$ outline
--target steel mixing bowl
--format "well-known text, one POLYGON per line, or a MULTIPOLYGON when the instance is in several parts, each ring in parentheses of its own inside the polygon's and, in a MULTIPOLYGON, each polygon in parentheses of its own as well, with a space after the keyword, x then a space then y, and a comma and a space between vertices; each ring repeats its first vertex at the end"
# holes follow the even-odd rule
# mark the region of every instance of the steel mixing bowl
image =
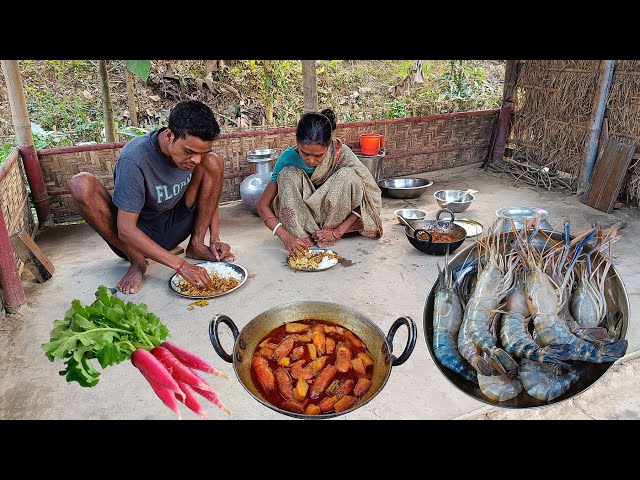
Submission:
POLYGON ((406 208, 401 209, 397 209, 394 213, 398 219, 398 224, 404 225, 398 216, 403 218, 409 222, 416 220, 422 220, 426 217, 427 213, 425 211, 418 209, 406 208))
POLYGON ((379 181, 378 184, 383 194, 389 197, 404 199, 416 198, 422 195, 433 182, 429 180, 421 178, 390 178, 379 181))
POLYGON ((440 207, 445 207, 456 213, 460 213, 466 210, 471 204, 475 198, 474 194, 469 193, 465 190, 447 189, 440 190, 434 193, 437 202, 440 207))

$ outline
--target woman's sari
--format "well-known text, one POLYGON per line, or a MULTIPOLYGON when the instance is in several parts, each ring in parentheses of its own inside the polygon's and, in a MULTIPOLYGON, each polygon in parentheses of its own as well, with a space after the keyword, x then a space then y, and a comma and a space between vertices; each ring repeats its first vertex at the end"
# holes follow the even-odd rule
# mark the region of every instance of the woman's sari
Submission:
POLYGON ((320 229, 334 228, 341 224, 354 209, 360 206, 360 217, 346 232, 357 231, 365 237, 380 238, 383 232, 380 212, 382 203, 381 191, 369 170, 362 163, 348 146, 343 145, 340 139, 334 138, 322 163, 316 167, 310 177, 300 168, 293 166, 283 167, 277 178, 278 192, 271 205, 274 211, 287 230, 298 237, 306 237, 320 229))

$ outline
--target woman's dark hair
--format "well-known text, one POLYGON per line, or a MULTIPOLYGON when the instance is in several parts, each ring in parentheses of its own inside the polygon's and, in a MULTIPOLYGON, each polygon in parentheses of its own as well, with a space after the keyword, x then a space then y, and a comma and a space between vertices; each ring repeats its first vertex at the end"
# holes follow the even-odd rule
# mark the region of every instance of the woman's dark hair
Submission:
POLYGON ((168 120, 168 127, 174 134, 176 139, 184 138, 188 135, 194 136, 205 141, 212 141, 220 134, 220 128, 212 110, 205 104, 196 100, 189 100, 178 103, 171 110, 168 120))
POLYGON ((326 146, 330 144, 332 131, 336 129, 336 118, 335 114, 332 110, 328 108, 319 113, 312 112, 304 113, 297 124, 296 133, 296 139, 298 143, 303 145, 316 144, 326 146))

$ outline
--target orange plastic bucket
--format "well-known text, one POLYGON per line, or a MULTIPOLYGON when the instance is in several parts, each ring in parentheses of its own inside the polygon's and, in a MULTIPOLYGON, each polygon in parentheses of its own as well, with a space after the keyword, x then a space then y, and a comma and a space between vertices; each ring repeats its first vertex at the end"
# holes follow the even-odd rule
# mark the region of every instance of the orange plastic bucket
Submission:
POLYGON ((362 134, 359 136, 361 149, 363 155, 368 155, 372 156, 378 154, 380 148, 384 148, 384 136, 379 134, 362 134))

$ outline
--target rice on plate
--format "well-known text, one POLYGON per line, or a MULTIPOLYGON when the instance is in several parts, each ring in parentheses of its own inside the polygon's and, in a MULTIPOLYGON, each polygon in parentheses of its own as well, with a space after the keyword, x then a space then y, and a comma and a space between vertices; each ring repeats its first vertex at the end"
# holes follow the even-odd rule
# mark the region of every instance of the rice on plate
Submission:
POLYGON ((205 269, 211 278, 213 283, 210 287, 200 288, 189 283, 177 273, 171 278, 170 285, 175 292, 183 296, 190 298, 209 298, 222 295, 236 289, 243 284, 247 277, 247 273, 245 269, 239 265, 225 262, 205 262, 197 265, 205 269))

